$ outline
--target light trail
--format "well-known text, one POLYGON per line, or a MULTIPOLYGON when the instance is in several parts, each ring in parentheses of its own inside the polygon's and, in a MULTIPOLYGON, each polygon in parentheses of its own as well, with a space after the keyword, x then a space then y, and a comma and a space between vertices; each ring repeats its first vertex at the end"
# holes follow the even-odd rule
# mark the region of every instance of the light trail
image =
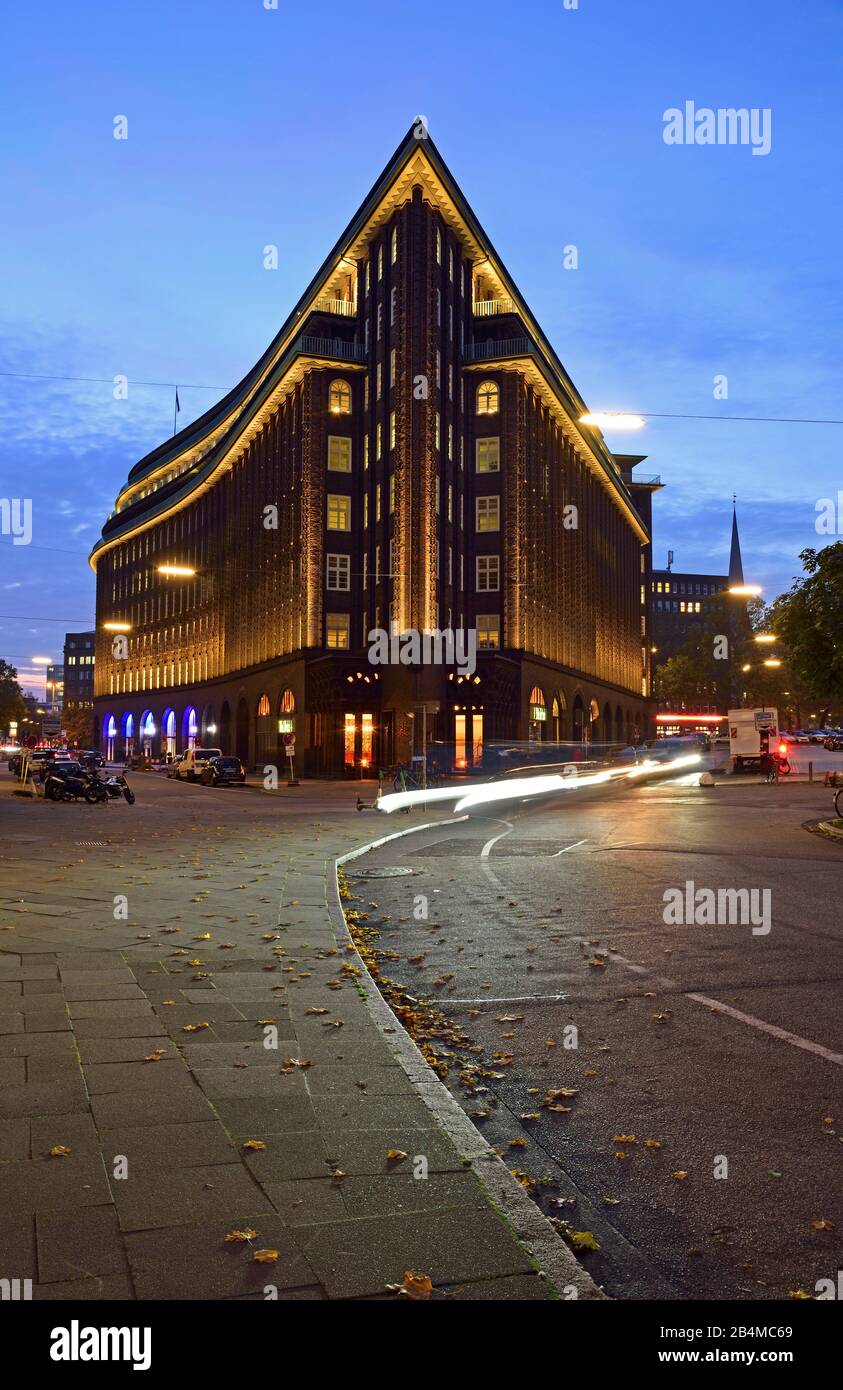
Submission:
POLYGON ((649 774, 670 772, 700 764, 701 754, 693 752, 663 763, 649 758, 638 764, 609 769, 583 776, 543 775, 483 783, 474 787, 467 793, 460 788, 441 788, 390 793, 381 797, 377 804, 379 810, 387 814, 431 801, 456 800, 455 811, 460 812, 483 805, 506 800, 521 800, 536 796, 546 796, 560 791, 571 792, 624 779, 638 778, 649 774))

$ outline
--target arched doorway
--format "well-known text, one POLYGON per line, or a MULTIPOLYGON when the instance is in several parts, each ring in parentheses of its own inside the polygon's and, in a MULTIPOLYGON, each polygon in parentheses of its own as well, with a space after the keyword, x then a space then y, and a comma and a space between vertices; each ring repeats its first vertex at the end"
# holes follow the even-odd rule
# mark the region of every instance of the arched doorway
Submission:
POLYGON ((126 761, 130 761, 134 753, 134 718, 131 712, 126 711, 123 716, 121 723, 122 749, 122 754, 126 761))
POLYGON ((585 738, 585 713, 583 701, 579 692, 575 697, 572 709, 572 735, 574 740, 578 742, 583 742, 585 738))
POLYGON ((213 709, 210 704, 204 707, 201 719, 201 738, 203 746, 219 746, 214 742, 218 732, 217 726, 214 720, 213 709))
POLYGON ((255 757, 257 763, 265 763, 275 756, 276 751, 271 708, 269 696, 264 692, 259 698, 256 711, 256 724, 255 757))
POLYGON ((624 740, 624 725, 623 712, 620 706, 618 705, 615 712, 615 739, 620 742, 624 740))
POLYGON ((228 701, 225 701, 222 706, 220 715, 219 734, 219 746, 224 754, 228 755, 231 751, 231 726, 232 722, 231 711, 228 701))
POLYGON ((154 717, 151 711, 147 710, 143 714, 140 721, 138 735, 142 756, 147 760, 151 759, 153 742, 156 732, 154 717))
POLYGON ((528 717, 528 737, 530 742, 541 742, 546 736, 547 709, 544 693, 540 687, 536 686, 531 689, 529 698, 528 717))
POLYGON ((554 742, 561 742, 567 735, 567 700, 563 691, 559 691, 554 697, 551 705, 552 735, 554 742))
POLYGON ((108 714, 105 718, 103 728, 103 752, 107 762, 113 762, 115 759, 115 748, 117 736, 117 724, 114 714, 108 714))
POLYGON ((176 714, 174 709, 168 708, 164 714, 162 722, 162 750, 167 757, 174 757, 177 751, 176 740, 176 714))
POLYGON ((237 707, 235 730, 235 747, 236 755, 243 762, 247 764, 249 760, 249 710, 245 698, 241 697, 237 707))
POLYGON ((198 728, 197 714, 194 706, 188 706, 184 712, 182 720, 182 751, 195 748, 197 744, 198 728))
POLYGON ((586 732, 586 738, 589 743, 593 743, 598 739, 599 735, 600 708, 596 699, 592 697, 589 707, 589 723, 586 732))
POLYGON ((613 717, 610 704, 606 702, 603 708, 602 717, 602 723, 600 727, 599 734, 600 741, 607 743, 611 741, 613 736, 613 717))

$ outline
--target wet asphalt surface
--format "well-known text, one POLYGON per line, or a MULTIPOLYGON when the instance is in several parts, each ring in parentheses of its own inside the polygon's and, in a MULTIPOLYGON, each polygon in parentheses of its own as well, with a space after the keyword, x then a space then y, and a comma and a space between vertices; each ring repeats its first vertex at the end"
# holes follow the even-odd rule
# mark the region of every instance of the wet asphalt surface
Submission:
MULTIPOLYGON (((482 1050, 487 1075, 466 1087, 453 1063, 445 1082, 490 1143, 520 1172, 546 1214, 593 1234, 600 1248, 582 1258, 597 1281, 615 1298, 740 1299, 786 1298, 843 1268, 843 909, 843 846, 808 832, 802 824, 830 815, 829 793, 816 784, 773 786, 732 778, 704 790, 678 778, 561 796, 541 804, 511 803, 391 843, 348 866, 351 883, 380 933, 386 972, 415 997, 432 997, 482 1050), (665 890, 693 888, 769 890, 769 932, 764 932, 764 897, 757 899, 759 925, 665 922, 665 890), (372 880, 354 874, 389 868, 411 869, 413 873, 372 880), (546 1091, 562 1088, 577 1092, 551 1102, 565 1109, 545 1109, 546 1091)), ((372 836, 402 829, 400 813, 372 822, 372 836)))

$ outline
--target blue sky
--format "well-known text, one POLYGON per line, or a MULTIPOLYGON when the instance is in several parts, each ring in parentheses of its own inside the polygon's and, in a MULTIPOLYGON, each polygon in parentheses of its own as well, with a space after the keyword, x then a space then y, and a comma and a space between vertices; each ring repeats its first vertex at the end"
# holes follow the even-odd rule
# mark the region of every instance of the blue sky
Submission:
MULTIPOLYGON (((29 672, 32 654, 59 655, 64 631, 93 621, 94 583, 85 558, 130 466, 172 431, 173 389, 139 382, 179 383, 184 425, 241 377, 270 340, 416 115, 422 112, 446 161, 589 405, 654 413, 843 418, 840 266, 843 14, 841 0, 710 0, 696 7, 670 0, 582 0, 570 11, 561 0, 409 5, 374 3, 264 6, 263 0, 155 0, 134 6, 50 1, 6 11, 0 111, 3 126, 0 331, 0 495, 33 498, 33 544, 14 547, 0 535, 0 654, 29 672), (688 100, 700 107, 770 107, 773 148, 763 157, 744 146, 667 146, 662 113, 688 100), (129 400, 114 401, 109 383, 118 372, 129 376, 129 400), (279 247, 279 270, 264 271, 261 251, 268 242, 279 247), (561 268, 566 245, 578 247, 579 269, 561 268), (116 115, 128 117, 128 140, 112 138, 116 115), (728 377, 728 400, 713 398, 715 375, 728 377), (31 379, 39 376, 104 378, 88 382, 31 379)), ((815 503, 843 488, 842 426, 653 419, 642 432, 609 437, 617 451, 643 452, 667 485, 655 500, 655 563, 674 548, 677 568, 724 569, 728 558, 731 493, 737 491, 746 573, 773 598, 799 570, 798 551, 816 543, 815 503)))

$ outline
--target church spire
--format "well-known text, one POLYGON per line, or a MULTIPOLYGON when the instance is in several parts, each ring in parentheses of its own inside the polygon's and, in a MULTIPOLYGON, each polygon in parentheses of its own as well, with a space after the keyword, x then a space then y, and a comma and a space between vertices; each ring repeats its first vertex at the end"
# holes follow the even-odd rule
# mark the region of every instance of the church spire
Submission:
POLYGON ((730 586, 744 586, 744 581, 740 544, 736 512, 736 498, 733 494, 733 511, 729 573, 730 586))

